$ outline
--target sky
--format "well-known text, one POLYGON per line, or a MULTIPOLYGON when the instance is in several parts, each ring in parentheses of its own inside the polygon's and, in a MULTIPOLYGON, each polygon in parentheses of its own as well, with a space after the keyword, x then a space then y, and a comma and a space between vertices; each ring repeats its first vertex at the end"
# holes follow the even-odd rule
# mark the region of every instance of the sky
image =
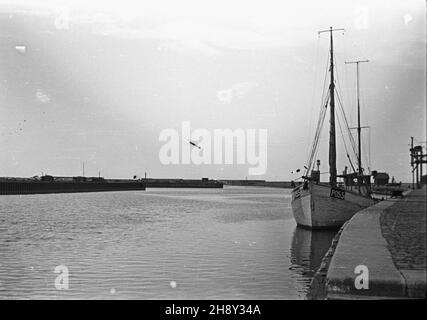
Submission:
MULTIPOLYGON (((125 178, 136 176, 196 178, 289 180, 298 178, 294 171, 306 165, 321 104, 329 46, 329 35, 317 33, 332 26, 346 31, 334 33, 337 84, 350 127, 357 126, 356 74, 354 65, 345 65, 345 61, 370 59, 360 66, 361 125, 369 127, 363 130, 363 161, 366 168, 387 172, 398 181, 411 181, 409 150, 410 137, 426 146, 425 2, 420 0, 328 1, 234 1, 230 0, 200 1, 0 1, 0 176, 32 176, 44 173, 63 176, 81 175, 84 162, 86 175, 125 178), (265 174, 248 176, 249 164, 163 164, 158 157, 164 142, 159 140, 162 130, 173 129, 180 133, 184 121, 189 121, 193 129, 201 128, 212 132, 217 129, 267 130, 267 162, 265 174)), ((317 158, 321 160, 321 172, 328 172, 328 118, 326 118, 317 158)), ((337 127, 338 172, 349 166, 340 132, 337 127)))

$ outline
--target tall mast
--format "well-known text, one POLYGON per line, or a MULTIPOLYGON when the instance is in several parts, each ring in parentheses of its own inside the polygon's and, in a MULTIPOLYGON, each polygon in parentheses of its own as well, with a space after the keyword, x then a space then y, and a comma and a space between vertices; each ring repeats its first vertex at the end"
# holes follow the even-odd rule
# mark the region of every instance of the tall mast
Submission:
POLYGON ((332 186, 336 186, 337 171, 336 166, 336 146, 335 123, 335 105, 334 90, 335 92, 334 75, 333 40, 333 31, 344 31, 344 29, 333 29, 331 26, 329 30, 318 31, 319 34, 325 32, 330 32, 330 83, 329 87, 330 93, 330 120, 329 143, 329 173, 330 171, 329 184, 332 186))
POLYGON ((369 60, 359 60, 355 61, 345 62, 347 64, 356 64, 357 76, 357 100, 358 124, 357 128, 358 136, 358 170, 359 178, 358 180, 359 192, 360 194, 360 189, 361 181, 363 174, 361 158, 361 133, 360 112, 360 99, 359 78, 359 63, 369 62, 369 60))

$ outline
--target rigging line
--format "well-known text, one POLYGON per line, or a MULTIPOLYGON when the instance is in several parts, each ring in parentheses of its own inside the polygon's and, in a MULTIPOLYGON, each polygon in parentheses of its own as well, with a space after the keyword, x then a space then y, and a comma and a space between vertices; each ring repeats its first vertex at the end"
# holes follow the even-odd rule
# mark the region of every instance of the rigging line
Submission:
POLYGON ((340 92, 343 92, 341 85, 342 82, 341 81, 340 72, 338 72, 338 67, 341 71, 342 70, 339 66, 343 64, 341 63, 340 65, 338 62, 338 58, 339 54, 335 54, 334 57, 334 61, 336 68, 335 77, 337 84, 338 87, 340 92))
POLYGON ((311 162, 312 155, 313 151, 313 148, 315 148, 315 144, 316 138, 317 137, 319 133, 318 133, 320 125, 321 119, 324 115, 325 111, 324 110, 324 104, 323 102, 320 108, 317 122, 316 127, 316 129, 313 142, 311 148, 309 149, 309 153, 307 157, 308 158, 308 162, 306 163, 308 166, 311 162))
POLYGON ((319 137, 320 135, 324 120, 326 114, 327 104, 328 98, 325 103, 323 109, 322 107, 321 113, 319 117, 317 126, 314 141, 313 139, 313 144, 308 165, 308 169, 309 168, 312 166, 313 162, 313 157, 318 146, 319 137))
MULTIPOLYGON (((369 95, 368 95, 366 90, 368 86, 360 86, 360 96, 359 96, 362 120, 362 122, 367 123, 368 123, 369 117, 368 119, 369 113, 367 112, 371 109, 369 108, 370 102, 369 95), (365 94, 362 94, 364 90, 365 94)), ((360 71, 359 76, 359 82, 360 84, 365 83, 361 80, 363 80, 364 73, 360 71)))
POLYGON ((328 94, 324 105, 321 110, 321 113, 319 117, 316 130, 315 137, 313 141, 312 147, 308 163, 307 162, 306 173, 307 176, 310 171, 310 170, 313 165, 313 160, 316 154, 317 154, 319 138, 321 133, 326 113, 327 108, 327 104, 329 100, 329 94, 328 94))
MULTIPOLYGON (((348 134, 351 147, 352 147, 353 155, 356 158, 354 159, 358 159, 358 155, 357 146, 355 142, 354 138, 351 132, 348 127, 348 125, 346 125, 347 127, 348 134)), ((341 114, 343 114, 343 118, 345 118, 344 113, 341 114)))
MULTIPOLYGON (((317 80, 318 70, 317 66, 319 58, 319 51, 320 37, 318 37, 315 53, 314 70, 313 92, 312 94, 311 105, 310 113, 309 130, 309 135, 310 137, 312 132, 311 132, 313 117, 313 112, 315 97, 315 92, 316 92, 314 83, 315 84, 317 80)), ((307 151, 307 156, 309 152, 309 148, 307 151)))
POLYGON ((349 156, 348 158, 349 162, 353 171, 353 173, 356 173, 357 175, 357 172, 349 156))
POLYGON ((353 164, 352 164, 348 150, 347 145, 345 140, 344 135, 341 124, 340 117, 337 117, 337 122, 338 122, 341 135, 343 143, 346 153, 348 159, 350 164, 354 171, 354 169, 353 164))
POLYGON ((319 128, 321 125, 321 118, 325 117, 324 116, 324 113, 322 116, 322 113, 319 117, 316 130, 315 136, 313 141, 311 150, 307 165, 307 173, 308 173, 312 165, 312 162, 313 158, 316 148, 319 132, 319 128))
MULTIPOLYGON (((338 72, 339 67, 338 60, 338 54, 334 54, 334 62, 336 67, 335 70, 335 76, 336 82, 335 91, 337 94, 338 99, 341 113, 343 114, 343 117, 346 123, 347 123, 347 120, 343 109, 343 105, 341 97, 339 93, 340 92, 342 92, 341 84, 341 80, 340 75, 339 77, 340 72, 338 72)), ((339 117, 337 115, 337 118, 341 134, 342 139, 345 149, 347 157, 352 168, 354 169, 353 165, 351 161, 344 135, 340 121, 339 117)), ((347 128, 349 128, 348 124, 347 124, 347 128)), ((351 140, 350 138, 350 142, 351 144, 351 140)), ((353 147, 353 151, 355 150, 353 147)), ((351 134, 350 130, 349 133, 351 134)))
MULTIPOLYGON (((320 149, 319 146, 320 140, 321 142, 320 136, 321 132, 320 130, 318 140, 316 148, 314 155, 314 156, 311 163, 311 167, 314 168, 314 160, 317 159, 318 159, 318 153, 320 149)), ((327 107, 328 100, 325 104, 325 112, 323 116, 322 125, 323 128, 323 125, 327 109, 326 105, 327 107)))
POLYGON ((327 108, 325 106, 325 111, 322 115, 322 119, 319 126, 319 130, 317 134, 316 141, 314 148, 314 151, 312 156, 311 159, 309 167, 311 170, 314 166, 314 162, 317 156, 319 150, 319 146, 321 134, 323 126, 327 108))
MULTIPOLYGON (((328 72, 329 60, 329 54, 331 53, 328 53, 328 56, 326 60, 325 76, 323 80, 323 84, 322 95, 320 102, 319 114, 318 116, 316 128, 316 132, 318 132, 317 131, 319 127, 320 118, 322 117, 323 108, 324 104, 323 101, 325 98, 325 92, 329 92, 325 90, 326 86, 326 80, 328 72)), ((313 157, 312 152, 313 154, 313 149, 314 144, 313 143, 311 148, 309 148, 307 158, 310 159, 313 157)), ((308 160, 307 167, 310 167, 311 163, 311 160, 308 160)), ((318 134, 317 133, 314 135, 316 136, 318 134)), ((311 136, 311 131, 310 134, 311 136)))
MULTIPOLYGON (((363 152, 365 162, 367 166, 368 170, 369 172, 370 170, 370 163, 369 159, 368 152, 363 152)), ((363 143, 362 141, 362 143, 363 149, 361 149, 366 151, 368 147, 367 145, 366 138, 363 143)), ((370 132, 369 133, 370 135, 370 132)))
POLYGON ((319 112, 318 120, 316 128, 315 138, 309 153, 307 165, 307 175, 312 164, 313 153, 314 153, 316 146, 314 145, 317 145, 316 140, 317 139, 319 134, 318 132, 321 120, 325 115, 325 108, 327 107, 327 103, 324 101, 328 101, 329 97, 329 90, 326 90, 327 75, 328 71, 329 63, 329 52, 327 60, 324 80, 323 85, 323 89, 321 101, 321 104, 319 112), (325 97, 325 91, 326 93, 326 100, 325 97))
MULTIPOLYGON (((321 103, 321 109, 324 105, 324 102, 327 94, 328 96, 329 94, 328 76, 329 64, 330 57, 330 53, 328 50, 328 53, 325 65, 325 70, 324 75, 322 92, 321 103)), ((323 110, 322 108, 321 110, 323 110)))
POLYGON ((371 157, 371 130, 369 127, 369 144, 368 142, 369 148, 369 173, 371 173, 372 164, 371 161, 372 160, 371 157))
MULTIPOLYGON (((357 172, 351 160, 350 154, 349 154, 346 142, 344 136, 345 136, 342 128, 341 121, 340 117, 337 117, 338 122, 344 146, 346 153, 347 159, 353 172, 353 173, 357 173, 357 172)), ((340 106, 341 116, 345 121, 345 113, 343 112, 342 105, 340 101, 339 103, 341 104, 340 106)), ((348 130, 350 136, 349 139, 351 145, 351 139, 350 137, 352 137, 351 132, 348 130)), ((354 149, 352 145, 352 149, 354 153, 354 149)), ((357 159, 357 154, 356 157, 357 159)))
MULTIPOLYGON (((362 121, 366 123, 368 123, 367 118, 367 112, 364 112, 370 108, 366 108, 367 104, 366 96, 362 94, 359 98, 359 105, 361 110, 362 116, 362 121)), ((370 146, 370 136, 371 134, 370 127, 368 127, 369 131, 369 135, 368 148, 369 148, 368 152, 364 152, 363 153, 365 162, 367 166, 369 173, 370 171, 371 165, 371 161, 370 156, 371 158, 370 151, 371 153, 370 146)), ((362 146, 365 151, 366 151, 367 148, 366 143, 366 139, 363 141, 362 139, 362 146)), ((361 81, 362 77, 362 74, 359 74, 359 83, 363 83, 363 81, 361 81)), ((362 91, 362 87, 360 87, 360 91, 362 91)))
POLYGON ((341 98, 338 92, 337 93, 337 94, 339 105, 341 111, 347 127, 347 129, 349 133, 350 138, 350 142, 351 142, 354 153, 356 156, 357 158, 358 152, 355 150, 357 150, 356 146, 357 146, 355 142, 354 137, 352 136, 346 115, 344 111, 342 103, 341 98))
POLYGON ((329 86, 327 86, 327 77, 329 65, 329 59, 330 53, 328 53, 328 55, 325 68, 325 77, 324 77, 322 93, 320 108, 319 113, 319 117, 318 121, 320 118, 320 116, 324 110, 325 101, 328 99, 329 93, 329 86), (326 97, 325 95, 326 93, 326 97))
MULTIPOLYGON (((337 95, 339 95, 340 103, 341 103, 342 111, 344 114, 345 116, 343 98, 341 98, 341 94, 338 92, 343 92, 341 85, 341 77, 340 77, 338 72, 336 72, 336 78, 337 84, 336 88, 340 90, 337 90, 337 95)), ((337 54, 335 54, 334 57, 335 57, 335 61, 336 65, 338 65, 337 58, 337 54)), ((347 106, 350 105, 350 106, 354 104, 350 103, 348 103, 347 106)), ((347 118, 345 115, 346 121, 347 124, 348 124, 347 118)), ((347 125, 347 127, 349 131, 349 126, 347 125)), ((345 67, 344 70, 346 70, 345 67)), ((349 133, 351 132, 350 130, 349 133)))
POLYGON ((317 141, 318 137, 319 128, 321 124, 321 123, 320 119, 324 116, 320 115, 317 126, 316 131, 316 132, 312 145, 310 154, 306 168, 306 175, 308 174, 312 165, 313 158, 316 148, 317 141))
MULTIPOLYGON (((324 75, 325 74, 323 82, 322 94, 321 99, 320 105, 319 116, 320 116, 323 111, 323 106, 325 105, 324 100, 325 102, 325 94, 328 95, 329 95, 329 86, 327 86, 327 77, 329 65, 329 58, 330 54, 328 51, 327 62, 326 60, 325 71, 324 75)), ((327 97, 326 98, 327 100, 327 97)))
MULTIPOLYGON (((314 159, 318 159, 317 155, 318 155, 319 148, 317 148, 314 158, 314 159)), ((314 170, 314 161, 312 167, 314 170)))
MULTIPOLYGON (((343 76, 343 84, 346 89, 346 93, 347 93, 344 98, 346 98, 346 105, 349 109, 350 110, 355 110, 355 100, 353 96, 352 95, 352 91, 348 88, 352 88, 351 84, 353 83, 353 82, 349 80, 349 75, 348 68, 345 68, 344 66, 343 71, 344 69, 343 76)), ((350 117, 349 118, 351 122, 352 120, 352 116, 350 113, 350 117)))
POLYGON ((324 104, 322 103, 324 100, 326 95, 329 95, 329 85, 326 84, 328 83, 327 79, 329 67, 330 53, 328 50, 328 53, 325 68, 324 78, 322 92, 321 104, 321 108, 322 108, 324 104))
MULTIPOLYGON (((336 80, 337 84, 336 89, 337 87, 337 95, 339 95, 339 97, 342 109, 344 109, 344 107, 343 100, 345 99, 341 99, 341 95, 340 92, 343 92, 341 85, 341 79, 338 72, 336 72, 336 80)), ((338 64, 337 59, 337 55, 334 55, 335 59, 335 62, 337 66, 338 64)), ((342 112, 345 114, 344 110, 342 112)), ((346 122, 348 123, 347 119, 346 122)), ((348 126, 347 126, 348 128, 350 127, 348 126)), ((348 103, 347 105, 349 105, 348 103)))
MULTIPOLYGON (((349 139, 355 159, 357 159, 357 155, 354 144, 354 140, 351 138, 353 138, 350 131, 349 132, 349 139)), ((351 162, 351 158, 348 152, 347 157, 348 157, 350 162, 351 162)), ((343 114, 342 112, 342 117, 344 118, 343 114)), ((346 150, 347 152, 349 151, 347 150, 346 150)))
MULTIPOLYGON (((337 86, 335 87, 339 102, 342 114, 343 114, 350 137, 350 141, 352 145, 352 147, 356 157, 357 159, 357 151, 356 153, 357 148, 355 147, 357 147, 354 139, 349 128, 348 122, 344 109, 343 100, 342 100, 340 92, 342 92, 341 85, 340 77, 338 72, 336 72, 336 78, 337 86)), ((335 64, 338 65, 337 59, 337 55, 334 56, 335 64)))
POLYGON ((368 123, 367 118, 366 110, 365 105, 367 102, 363 93, 363 86, 361 85, 363 82, 363 72, 359 72, 359 105, 361 114, 361 122, 364 123, 368 123))

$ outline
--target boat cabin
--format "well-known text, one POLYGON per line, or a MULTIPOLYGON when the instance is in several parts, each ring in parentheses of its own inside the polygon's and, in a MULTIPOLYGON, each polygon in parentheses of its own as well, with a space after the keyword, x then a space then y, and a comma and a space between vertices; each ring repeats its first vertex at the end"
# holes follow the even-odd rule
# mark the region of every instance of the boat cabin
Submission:
POLYGON ((388 173, 384 172, 380 172, 374 171, 372 173, 374 180, 374 185, 377 186, 383 186, 389 183, 389 177, 388 173))
POLYGON ((371 185, 371 175, 364 175, 360 176, 356 173, 346 173, 348 174, 337 175, 338 178, 342 178, 343 180, 342 186, 347 190, 350 190, 357 189, 359 185, 364 186, 370 187, 371 185))

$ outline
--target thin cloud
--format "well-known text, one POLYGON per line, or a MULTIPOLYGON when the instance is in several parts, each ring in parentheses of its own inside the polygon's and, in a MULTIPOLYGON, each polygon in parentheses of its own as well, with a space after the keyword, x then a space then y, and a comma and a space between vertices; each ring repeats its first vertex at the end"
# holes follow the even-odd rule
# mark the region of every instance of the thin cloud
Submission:
POLYGON ((25 54, 27 49, 26 46, 22 45, 17 45, 16 47, 15 45, 15 49, 18 53, 22 54, 25 54))
POLYGON ((204 20, 196 17, 186 18, 170 17, 166 20, 146 23, 147 19, 140 19, 135 15, 125 15, 114 12, 83 10, 73 11, 66 7, 54 7, 41 10, 19 9, 9 11, 14 14, 45 16, 52 20, 50 24, 53 29, 45 30, 51 32, 55 30, 64 31, 69 31, 80 26, 88 26, 93 34, 97 35, 140 40, 158 40, 162 42, 161 48, 190 54, 199 53, 209 56, 214 56, 222 54, 224 49, 250 50, 277 47, 287 44, 282 30, 276 26, 271 26, 266 29, 252 22, 238 23, 224 23, 211 18, 204 20))
POLYGON ((228 89, 220 90, 217 92, 217 97, 220 103, 225 104, 229 104, 233 102, 233 100, 241 98, 252 90, 254 86, 254 84, 250 82, 242 82, 234 84, 231 88, 228 89))
POLYGON ((228 90, 221 90, 217 92, 217 97, 220 103, 225 104, 229 104, 232 102, 233 98, 233 93, 231 89, 226 89, 228 90))
POLYGON ((37 101, 43 104, 49 103, 51 100, 49 96, 41 91, 39 88, 36 92, 36 97, 37 101))

